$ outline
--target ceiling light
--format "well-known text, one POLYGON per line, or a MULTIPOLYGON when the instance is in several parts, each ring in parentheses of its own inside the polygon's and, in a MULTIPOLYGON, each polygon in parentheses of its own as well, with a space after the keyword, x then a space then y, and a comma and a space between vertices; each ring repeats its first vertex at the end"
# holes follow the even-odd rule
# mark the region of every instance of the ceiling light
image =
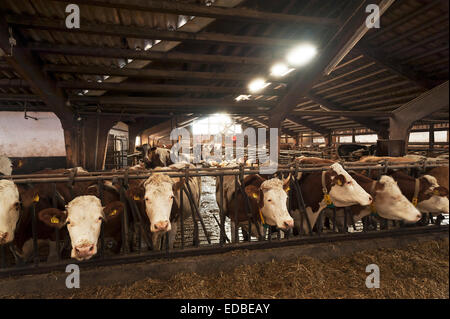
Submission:
POLYGON ((304 44, 299 46, 298 46, 288 53, 287 57, 287 61, 288 61, 290 65, 297 66, 302 66, 308 63, 314 58, 317 53, 317 48, 309 44, 304 44))
POLYGON ((258 78, 254 80, 250 82, 250 83, 248 86, 249 91, 253 93, 256 93, 262 90, 269 85, 271 84, 269 83, 267 83, 264 79, 260 78, 258 78))
POLYGON ((251 96, 252 95, 240 95, 234 99, 237 101, 245 100, 249 100, 251 96))
POLYGON ((285 63, 277 63, 273 65, 271 69, 271 75, 275 77, 281 77, 286 75, 294 70, 293 68, 289 68, 285 63))

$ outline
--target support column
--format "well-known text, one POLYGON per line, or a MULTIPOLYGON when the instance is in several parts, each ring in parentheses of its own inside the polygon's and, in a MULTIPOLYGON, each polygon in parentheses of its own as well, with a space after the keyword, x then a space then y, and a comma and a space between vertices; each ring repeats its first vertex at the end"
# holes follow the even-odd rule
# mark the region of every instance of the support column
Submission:
POLYGON ((434 135, 434 124, 430 124, 429 129, 429 151, 432 152, 434 151, 434 146, 435 142, 434 135))

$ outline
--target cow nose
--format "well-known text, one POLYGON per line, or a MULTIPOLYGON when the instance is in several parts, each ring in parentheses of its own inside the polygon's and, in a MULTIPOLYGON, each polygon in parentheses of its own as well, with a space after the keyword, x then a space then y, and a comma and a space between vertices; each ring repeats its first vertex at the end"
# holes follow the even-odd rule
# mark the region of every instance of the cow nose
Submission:
POLYGON ((8 232, 0 232, 0 243, 4 243, 2 242, 6 241, 6 239, 8 236, 8 232))
POLYGON ((155 231, 159 232, 161 231, 165 231, 167 230, 169 225, 169 221, 161 221, 156 223, 155 224, 155 231))
POLYGON ((370 195, 369 197, 369 201, 372 202, 373 200, 373 199, 370 195))
POLYGON ((76 246, 75 248, 75 252, 77 257, 84 258, 92 256, 94 253, 94 244, 88 244, 86 245, 76 246))
POLYGON ((294 222, 291 218, 291 220, 284 221, 284 226, 288 229, 290 229, 294 227, 294 222))

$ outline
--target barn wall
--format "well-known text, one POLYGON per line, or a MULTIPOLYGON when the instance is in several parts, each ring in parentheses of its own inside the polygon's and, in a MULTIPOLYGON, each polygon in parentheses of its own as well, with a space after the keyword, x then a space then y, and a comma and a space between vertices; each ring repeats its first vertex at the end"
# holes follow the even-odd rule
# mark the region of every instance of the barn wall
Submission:
POLYGON ((13 174, 22 174, 29 173, 46 168, 64 168, 66 165, 66 157, 64 135, 59 119, 53 113, 47 112, 29 112, 28 115, 39 119, 24 119, 24 112, 0 112, 0 154, 5 154, 10 157, 13 163, 13 174))
POLYGON ((64 134, 59 120, 54 113, 47 112, 41 112, 37 113, 31 112, 27 114, 38 118, 38 120, 24 118, 24 113, 20 112, 0 112, 0 153, 3 153, 10 157, 55 157, 66 156, 64 140, 64 134))

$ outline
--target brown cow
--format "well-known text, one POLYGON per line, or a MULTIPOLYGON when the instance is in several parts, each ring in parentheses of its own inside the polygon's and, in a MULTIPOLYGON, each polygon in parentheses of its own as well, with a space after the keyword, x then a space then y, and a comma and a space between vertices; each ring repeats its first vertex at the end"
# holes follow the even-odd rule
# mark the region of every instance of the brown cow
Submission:
MULTIPOLYGON (((351 171, 350 174, 357 183, 368 193, 373 197, 373 204, 369 206, 354 205, 350 207, 350 215, 347 221, 347 226, 362 219, 364 217, 374 213, 386 219, 395 220, 402 220, 411 223, 419 221, 422 215, 402 193, 397 184, 391 176, 382 176, 379 181, 374 180, 363 175, 351 171)), ((336 225, 341 231, 344 226, 344 209, 336 209, 336 225)), ((332 219, 332 213, 328 212, 327 216, 332 219)))
MULTIPOLYGON (((310 222, 311 230, 317 220, 321 211, 331 204, 333 204, 337 207, 346 207, 356 205, 369 206, 372 202, 372 197, 344 170, 340 164, 334 163, 327 170, 303 173, 298 180, 298 184, 304 200, 306 213, 310 222)), ((294 191, 293 206, 293 215, 296 223, 295 228, 300 233, 301 226, 305 233, 309 232, 308 223, 304 221, 302 227, 300 224, 300 209, 298 205, 297 195, 294 191)), ((314 161, 320 166, 325 166, 320 164, 325 164, 321 158, 314 161)))
MULTIPOLYGON (((224 214, 231 219, 232 231, 232 241, 236 243, 235 232, 235 227, 241 227, 247 231, 249 219, 246 209, 250 208, 249 212, 252 231, 251 235, 257 237, 264 236, 264 225, 274 226, 285 231, 291 229, 295 223, 289 214, 286 206, 287 196, 286 191, 289 186, 289 181, 290 177, 282 181, 278 178, 266 179, 258 175, 250 175, 245 177, 242 186, 249 201, 250 207, 247 207, 246 200, 240 190, 235 193, 235 176, 225 176, 223 180, 224 196, 224 202, 223 204, 224 214), (237 220, 236 217, 235 209, 237 209, 237 220)), ((216 182, 216 198, 219 203, 220 192, 218 181, 216 182)))
POLYGON ((423 213, 431 213, 434 215, 438 215, 442 213, 448 214, 449 210, 448 189, 439 185, 435 177, 429 175, 425 175, 417 179, 414 178, 402 172, 398 171, 389 174, 394 178, 402 192, 410 201, 417 201, 416 206, 423 213))

